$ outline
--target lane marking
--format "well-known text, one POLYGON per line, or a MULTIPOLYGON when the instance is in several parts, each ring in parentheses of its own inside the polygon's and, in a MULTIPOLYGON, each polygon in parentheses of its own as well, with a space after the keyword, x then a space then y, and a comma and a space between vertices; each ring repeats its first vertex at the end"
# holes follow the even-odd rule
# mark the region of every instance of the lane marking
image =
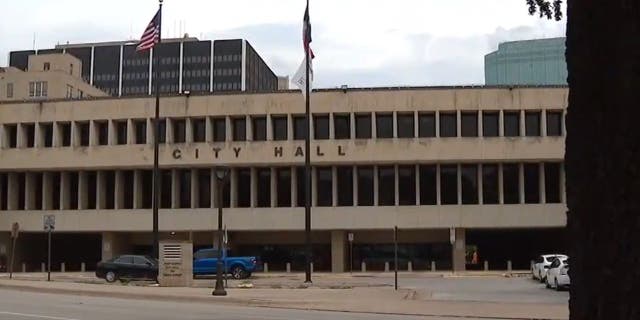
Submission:
POLYGON ((57 320, 77 320, 79 319, 60 317, 51 316, 32 314, 18 313, 10 312, 0 311, 0 315, 4 314, 5 315, 9 315, 25 317, 32 318, 46 319, 57 320))

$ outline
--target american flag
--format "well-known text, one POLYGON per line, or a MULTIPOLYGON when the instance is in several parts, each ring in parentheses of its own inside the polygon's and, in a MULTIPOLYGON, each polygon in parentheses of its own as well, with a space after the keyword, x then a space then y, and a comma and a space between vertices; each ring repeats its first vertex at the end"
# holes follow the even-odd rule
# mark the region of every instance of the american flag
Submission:
POLYGON ((136 46, 136 51, 143 51, 151 48, 155 46, 155 44, 160 42, 160 33, 161 13, 161 9, 159 9, 153 18, 150 22, 142 35, 142 36, 137 47, 136 46))
POLYGON ((308 52, 311 59, 315 58, 313 51, 310 47, 310 43, 312 42, 311 31, 311 27, 309 14, 309 10, 308 1, 304 16, 303 29, 303 40, 305 52, 305 55, 307 51, 308 52))

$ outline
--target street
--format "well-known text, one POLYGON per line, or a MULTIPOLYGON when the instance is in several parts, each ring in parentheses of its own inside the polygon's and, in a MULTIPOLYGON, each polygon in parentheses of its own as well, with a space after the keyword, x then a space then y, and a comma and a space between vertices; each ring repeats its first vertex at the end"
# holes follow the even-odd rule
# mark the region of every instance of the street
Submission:
POLYGON ((47 319, 54 320, 101 320, 124 319, 150 320, 201 319, 223 319, 228 320, 239 319, 306 319, 310 320, 323 319, 409 319, 444 320, 458 319, 461 317, 419 317, 337 312, 294 310, 267 308, 243 307, 198 303, 156 301, 91 297, 60 294, 48 294, 0 289, 0 319, 9 320, 47 319))

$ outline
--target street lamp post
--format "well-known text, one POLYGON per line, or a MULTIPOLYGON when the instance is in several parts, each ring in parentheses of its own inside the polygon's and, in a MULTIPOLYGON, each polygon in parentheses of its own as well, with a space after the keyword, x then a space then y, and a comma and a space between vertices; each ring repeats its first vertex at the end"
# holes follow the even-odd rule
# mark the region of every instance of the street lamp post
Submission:
POLYGON ((215 169, 215 173, 217 180, 217 192, 218 220, 218 230, 217 234, 218 244, 218 255, 216 269, 216 283, 214 291, 212 293, 213 296, 226 296, 227 294, 223 282, 223 269, 224 267, 222 259, 223 236, 222 225, 222 215, 223 217, 222 208, 223 207, 222 200, 222 190, 228 178, 229 172, 229 168, 225 167, 218 167, 215 169))

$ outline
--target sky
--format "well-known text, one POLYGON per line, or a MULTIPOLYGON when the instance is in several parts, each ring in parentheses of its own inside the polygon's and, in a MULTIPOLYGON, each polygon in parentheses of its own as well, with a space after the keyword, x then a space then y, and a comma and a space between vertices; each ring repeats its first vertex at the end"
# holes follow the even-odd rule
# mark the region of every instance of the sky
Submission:
MULTIPOLYGON (((310 9, 313 37, 315 87, 330 88, 346 85, 352 87, 375 86, 432 85, 467 85, 484 83, 484 55, 495 50, 500 42, 518 40, 565 36, 566 19, 556 22, 529 15, 524 0, 311 0, 310 9)), ((203 39, 245 38, 250 42, 277 75, 293 75, 304 56, 302 45, 302 20, 305 4, 305 0, 242 0, 224 1, 202 0, 164 0, 162 38, 177 37, 185 33, 203 39)), ((0 23, 0 66, 7 66, 9 51, 31 49, 42 49, 51 48, 57 44, 138 39, 157 8, 157 0, 111 0, 107 1, 83 0, 22 0, 3 7, 0 23)))

